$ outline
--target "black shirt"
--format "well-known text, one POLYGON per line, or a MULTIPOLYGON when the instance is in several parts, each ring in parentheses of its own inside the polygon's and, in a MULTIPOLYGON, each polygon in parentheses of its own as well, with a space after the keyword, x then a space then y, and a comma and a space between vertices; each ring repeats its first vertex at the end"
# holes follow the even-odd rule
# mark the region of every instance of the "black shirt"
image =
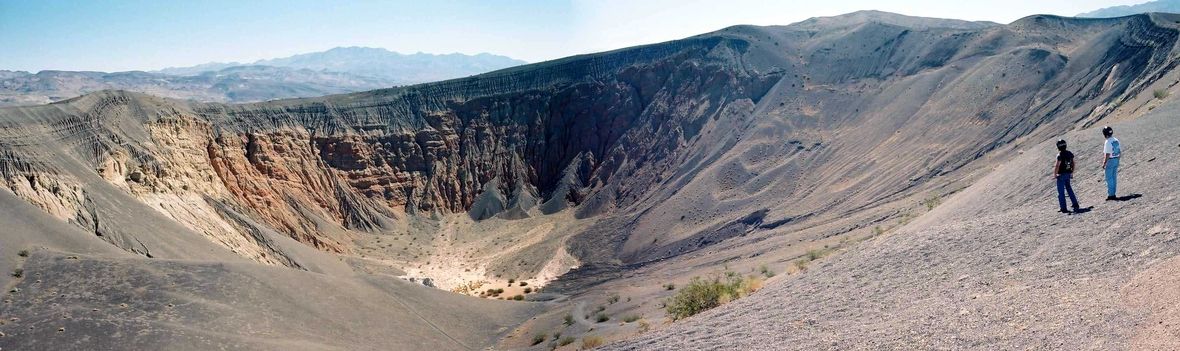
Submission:
POLYGON ((1074 167, 1074 156, 1071 152, 1066 150, 1059 153, 1056 160, 1060 163, 1057 170, 1057 174, 1072 174, 1074 167))

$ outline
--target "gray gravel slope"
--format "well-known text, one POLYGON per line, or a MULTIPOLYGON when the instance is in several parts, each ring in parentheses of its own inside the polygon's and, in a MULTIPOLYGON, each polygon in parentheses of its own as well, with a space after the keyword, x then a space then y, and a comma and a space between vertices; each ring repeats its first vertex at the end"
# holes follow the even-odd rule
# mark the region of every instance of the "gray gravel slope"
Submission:
POLYGON ((1074 186, 1084 206, 1095 206, 1091 212, 1067 216, 1056 212, 1056 201, 1050 169, 1055 151, 1051 142, 1038 144, 908 226, 856 246, 815 266, 803 274, 779 279, 752 296, 633 339, 609 345, 606 349, 1051 349, 1078 350, 1139 349, 1177 349, 1179 314, 1169 301, 1178 295, 1168 273, 1177 271, 1180 248, 1180 208, 1177 204, 1180 145, 1180 107, 1171 103, 1142 118, 1114 126, 1127 149, 1121 172, 1120 195, 1142 194, 1142 198, 1121 202, 1106 202, 1100 167, 1101 140, 1097 127, 1066 135, 1080 163, 1074 186))

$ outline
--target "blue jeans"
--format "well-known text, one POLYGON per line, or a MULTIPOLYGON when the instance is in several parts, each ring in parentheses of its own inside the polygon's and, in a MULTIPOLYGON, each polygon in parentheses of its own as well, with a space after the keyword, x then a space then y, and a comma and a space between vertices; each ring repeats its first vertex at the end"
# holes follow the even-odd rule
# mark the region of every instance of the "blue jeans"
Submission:
POLYGON ((1080 208, 1071 185, 1072 174, 1068 173, 1057 175, 1056 181, 1058 196, 1058 200, 1061 211, 1067 211, 1065 197, 1067 192, 1074 209, 1080 208))
POLYGON ((1112 158, 1107 161, 1105 171, 1105 177, 1107 185, 1108 195, 1110 197, 1116 197, 1117 179, 1117 174, 1119 163, 1120 158, 1112 158))

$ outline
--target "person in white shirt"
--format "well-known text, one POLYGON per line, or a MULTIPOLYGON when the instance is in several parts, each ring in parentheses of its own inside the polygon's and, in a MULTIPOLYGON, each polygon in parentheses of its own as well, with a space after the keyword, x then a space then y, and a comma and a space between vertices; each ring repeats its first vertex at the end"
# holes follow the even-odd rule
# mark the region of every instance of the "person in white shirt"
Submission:
POLYGON ((1105 137, 1103 167, 1105 171, 1105 179, 1107 184, 1108 194, 1107 200, 1117 200, 1116 194, 1117 182, 1117 174, 1121 152, 1121 145, 1119 140, 1113 136, 1113 129, 1109 126, 1102 128, 1102 132, 1105 137))

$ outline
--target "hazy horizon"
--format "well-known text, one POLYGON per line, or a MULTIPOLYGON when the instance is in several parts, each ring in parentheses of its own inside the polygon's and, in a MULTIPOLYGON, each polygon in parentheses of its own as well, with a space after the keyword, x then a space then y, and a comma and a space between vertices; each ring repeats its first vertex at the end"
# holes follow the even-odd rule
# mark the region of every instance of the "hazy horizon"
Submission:
POLYGON ((1136 4, 1143 0, 1058 0, 1029 3, 1009 0, 987 3, 950 3, 943 1, 908 0, 885 3, 861 0, 808 3, 742 0, 724 2, 702 1, 525 1, 503 4, 468 1, 423 4, 409 1, 332 3, 311 1, 256 1, 241 3, 226 1, 175 3, 127 0, 98 3, 73 3, 55 0, 35 2, 0 0, 0 45, 13 54, 0 57, 0 70, 38 71, 45 70, 104 71, 156 70, 215 62, 249 62, 350 46, 381 48, 400 53, 469 54, 488 53, 533 62, 682 38, 735 25, 783 25, 814 17, 837 15, 862 10, 879 10, 907 15, 1005 23, 1033 14, 1072 15, 1110 6, 1136 4))

